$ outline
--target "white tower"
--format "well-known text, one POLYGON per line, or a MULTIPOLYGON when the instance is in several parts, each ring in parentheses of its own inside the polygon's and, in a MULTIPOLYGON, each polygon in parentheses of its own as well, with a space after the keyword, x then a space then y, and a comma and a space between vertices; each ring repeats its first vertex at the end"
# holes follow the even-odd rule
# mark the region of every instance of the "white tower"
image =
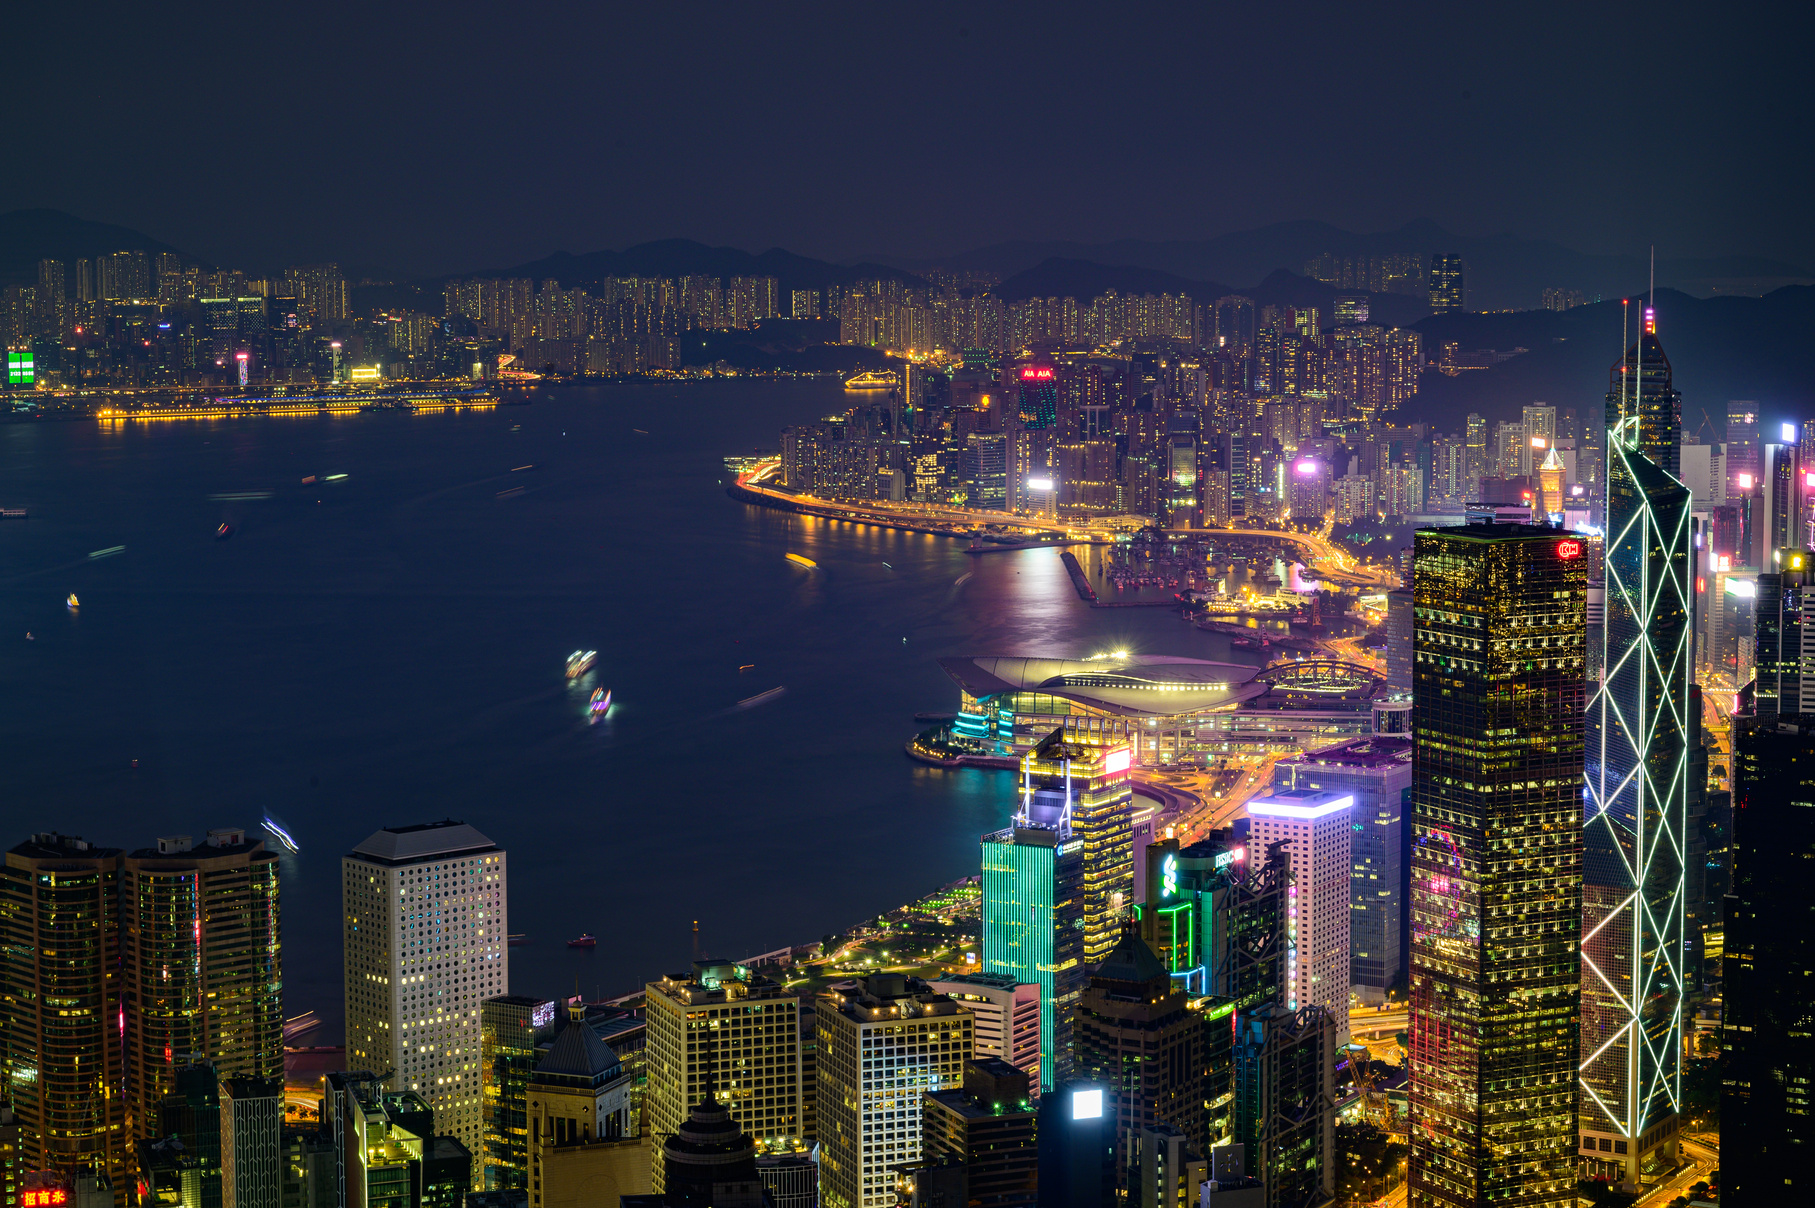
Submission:
POLYGON ((1285 982, 1286 1008, 1294 1010, 1314 1002, 1325 1007, 1336 1021, 1339 1039, 1347 1040, 1348 1030, 1353 795, 1327 791, 1284 789, 1248 800, 1247 862, 1251 870, 1263 866, 1269 844, 1287 842, 1294 880, 1288 892, 1288 955, 1285 982))
POLYGON ((505 853, 473 827, 452 820, 378 830, 343 858, 343 925, 347 1067, 388 1077, 394 1089, 417 1091, 433 1109, 436 1134, 456 1136, 476 1158, 484 1152, 480 1058, 480 1010, 484 999, 509 992, 505 853))

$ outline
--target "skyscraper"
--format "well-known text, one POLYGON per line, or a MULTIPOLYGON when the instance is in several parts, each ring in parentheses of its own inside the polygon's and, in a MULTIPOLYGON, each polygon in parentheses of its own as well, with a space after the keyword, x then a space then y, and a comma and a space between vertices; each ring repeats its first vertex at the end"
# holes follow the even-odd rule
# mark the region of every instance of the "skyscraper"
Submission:
POLYGON ((1410 1086, 1411 1208, 1573 1205, 1575 1192, 1581 859, 1580 787, 1585 644, 1586 542, 1571 533, 1517 524, 1482 524, 1417 532, 1414 568, 1415 644, 1410 1086))
MULTIPOLYGON (((804 1146, 808 1072, 801 1036, 800 996, 767 977, 727 960, 698 960, 688 972, 671 974, 645 986, 648 1058, 647 1129, 656 1137, 679 1130, 691 1104, 701 1102, 710 1089, 738 1126, 752 1135, 761 1151, 790 1151, 804 1146)), ((656 1191, 664 1191, 660 1162, 653 1170, 656 1191)))
MULTIPOLYGON (((1681 1099, 1682 1006, 1684 987, 1684 860, 1688 823, 1687 717, 1692 659, 1691 524, 1689 491, 1677 479, 1681 406, 1649 310, 1640 337, 1613 368, 1607 401, 1608 459, 1605 555, 1605 608, 1598 686, 1589 704, 1583 804, 1585 934, 1582 956, 1582 1131, 1587 1136, 1674 1146, 1675 1114, 1681 1099)), ((1627 1170, 1636 1173, 1639 1155, 1631 1153, 1627 1170)))
POLYGON ((1265 863, 1274 844, 1288 845, 1294 877, 1288 892, 1288 953, 1283 988, 1286 1008, 1294 1011, 1313 1002, 1322 1005, 1336 1023, 1340 1038, 1346 1039, 1350 977, 1350 929, 1354 796, 1347 792, 1277 788, 1249 799, 1246 808, 1249 819, 1247 863, 1251 869, 1265 863))
POLYGON ((1064 804, 1074 836, 1083 842, 1083 948, 1081 957, 1087 967, 1101 962, 1118 942, 1121 924, 1133 900, 1133 795, 1128 776, 1133 754, 1128 746, 1086 741, 1087 736, 1056 729, 1022 757, 1024 809, 1028 801, 1041 797, 1064 804))
POLYGON ((1815 713, 1815 551, 1793 548, 1775 550, 1756 580, 1754 711, 1757 715, 1815 713))
POLYGON ((129 852, 123 864, 123 953, 129 1110, 136 1139, 162 1137, 157 1114, 163 1098, 173 1090, 176 1069, 189 1062, 207 1060, 220 1078, 282 1079, 283 1059, 278 857, 239 828, 214 829, 198 848, 187 835, 160 838, 156 847, 129 852))
POLYGON ((1041 1086, 1048 1089, 1069 1073, 1071 1012, 1084 983, 1084 840, 1074 832, 1070 799, 1065 790, 1032 789, 1030 776, 1024 783, 1022 802, 1011 828, 982 837, 982 958, 984 971, 1039 985, 1041 1086))
POLYGON ((893 1167, 918 1160, 923 1133, 923 1095, 961 1087, 972 1044, 972 1016, 946 995, 934 993, 920 980, 879 973, 849 989, 829 989, 816 1011, 819 1097, 818 1107, 822 1203, 828 1208, 881 1208, 894 1203, 893 1167))
POLYGON ((388 1071, 393 1090, 418 1093, 434 1112, 437 1132, 456 1137, 471 1155, 484 1153, 484 1126, 480 1047, 482 1002, 508 989, 506 854, 470 824, 449 821, 380 829, 343 858, 343 936, 347 1058, 350 1067, 388 1071))
POLYGON ((1141 1127, 1161 1120, 1180 1130, 1200 1154, 1208 1147, 1205 1135, 1203 1025, 1200 1015, 1190 1010, 1183 984, 1174 981, 1165 965, 1134 929, 1127 929, 1108 959, 1093 969, 1077 1008, 1073 1032, 1074 1066, 1078 1075, 1112 1087, 1119 1115, 1118 1152, 1123 1166, 1132 1161, 1131 1140, 1141 1127))
POLYGON ((1725 434, 1725 467, 1729 494, 1736 495, 1740 493, 1736 488, 1739 475, 1743 473, 1756 482, 1762 473, 1760 429, 1756 402, 1741 400, 1729 401, 1725 434))
POLYGON ((19 1124, 19 1161, 22 1169, 53 1170, 67 1178, 96 1169, 111 1179, 117 1203, 124 1203, 131 1163, 123 1069, 123 1002, 118 905, 121 852, 55 833, 41 833, 9 850, 0 876, 0 992, 6 1003, 1 1074, 19 1124))
POLYGON ((1815 860, 1815 713, 1735 718, 1732 893, 1726 898, 1721 1123, 1723 1142, 1723 1202, 1737 1208, 1802 1202, 1809 1193, 1808 1153, 1815 1139, 1815 1041, 1809 1030, 1810 983, 1815 977, 1815 941, 1804 921, 1815 909, 1815 880, 1808 872, 1815 860))
POLYGON ((1459 253, 1433 254, 1430 265, 1428 298, 1431 309, 1437 313, 1457 312, 1465 310, 1465 288, 1463 259, 1459 253))

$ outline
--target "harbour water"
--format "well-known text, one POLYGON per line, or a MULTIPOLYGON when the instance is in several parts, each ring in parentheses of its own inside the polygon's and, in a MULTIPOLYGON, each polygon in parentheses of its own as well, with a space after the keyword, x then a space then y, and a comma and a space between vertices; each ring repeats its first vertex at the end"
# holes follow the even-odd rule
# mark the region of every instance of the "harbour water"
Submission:
POLYGON ((337 1039, 341 1020, 339 858, 375 827, 458 817, 509 850, 509 929, 530 939, 510 952, 512 990, 532 994, 624 992, 690 959, 696 918, 703 950, 734 958, 820 937, 976 870, 978 836, 1005 823, 1013 804, 1010 774, 920 767, 901 754, 917 710, 951 711, 957 692, 935 659, 965 653, 1085 655, 1107 649, 1228 658, 1227 638, 1196 630, 1165 609, 1091 609, 1079 599, 1053 549, 969 556, 959 541, 792 516, 728 500, 721 456, 777 446, 779 429, 846 406, 834 382, 723 381, 540 389, 532 406, 439 414, 0 425, 0 507, 29 507, 31 520, 0 522, 0 730, 5 742, 4 843, 50 828, 130 850, 167 836, 281 818, 301 848, 283 861, 286 1013, 315 1009, 328 1025, 312 1041, 337 1039), (570 684, 562 667, 574 648, 599 651, 596 668, 570 684), (613 692, 606 720, 589 725, 587 699, 600 686, 613 692), (600 937, 592 951, 564 947, 582 931, 600 937))

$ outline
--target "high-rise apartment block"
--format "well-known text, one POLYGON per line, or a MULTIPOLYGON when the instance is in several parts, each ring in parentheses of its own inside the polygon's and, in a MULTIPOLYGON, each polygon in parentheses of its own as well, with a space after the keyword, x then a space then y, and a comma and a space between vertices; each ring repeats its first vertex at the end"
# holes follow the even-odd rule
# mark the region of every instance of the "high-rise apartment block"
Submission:
POLYGON ((933 991, 952 997, 972 1013, 974 1022, 974 1060, 999 1059, 1024 1072, 1031 1080, 1036 1096, 1039 1088, 1040 1060, 1040 986, 1036 983, 1018 981, 1010 975, 985 973, 951 975, 928 980, 933 991))
MULTIPOLYGON (((1412 739, 1379 735, 1355 740, 1278 761, 1274 772, 1275 784, 1285 788, 1343 793, 1353 796, 1350 893, 1350 983, 1363 1002, 1378 1003, 1408 970, 1409 825, 1405 800, 1412 781, 1412 739)), ((1410 625, 1410 592, 1406 592, 1406 623, 1410 625)))
POLYGON ((1350 978, 1350 904, 1353 858, 1354 795, 1344 792, 1278 788, 1248 800, 1246 808, 1249 819, 1247 861, 1250 868, 1264 864, 1273 845, 1284 843, 1291 856, 1293 882, 1288 891, 1287 931, 1288 949, 1284 983, 1285 1006, 1290 1010, 1314 1003, 1322 1006, 1336 1022, 1340 1036, 1346 1039, 1350 978))
POLYGON ((123 860, 122 962, 126 978, 125 1028, 130 1111, 137 1140, 162 1136, 157 1115, 164 1097, 173 1091, 175 1070, 191 1061, 209 1061, 220 1078, 282 1079, 283 1061, 278 856, 237 828, 212 830, 199 846, 186 835, 160 838, 156 847, 132 851, 123 860))
POLYGON ((1477 524, 1417 532, 1414 568, 1415 645, 1410 1087, 1410 1206, 1573 1205, 1575 1195, 1582 859, 1581 788, 1587 542, 1574 533, 1517 524, 1477 524))
MULTIPOLYGON (((740 1127, 753 1137, 759 1152, 791 1151, 804 1147, 808 1069, 800 1033, 801 999, 772 979, 727 961, 696 960, 690 972, 671 974, 646 986, 647 1063, 646 1128, 656 1138, 673 1133, 711 1085, 714 1096, 740 1127)), ((663 1190, 660 1164, 654 1171, 656 1192, 663 1190)))
POLYGON ((1459 312, 1466 309, 1466 296, 1463 259, 1458 252, 1432 255, 1429 272, 1429 306, 1437 313, 1459 312))
POLYGON ((70 1179, 94 1169, 109 1179, 123 1205, 132 1167, 121 1023, 125 993, 119 915, 121 852, 55 833, 41 833, 9 850, 0 873, 0 991, 7 1004, 1 1072, 19 1127, 19 1162, 22 1169, 55 1171, 70 1179))
POLYGON ((853 986, 828 990, 817 1010, 818 1106, 822 1204, 827 1208, 881 1208, 894 1203, 894 1167, 920 1159, 925 1094, 961 1087, 973 1042, 971 1014, 948 997, 931 991, 924 982, 895 975, 875 975, 853 986))
POLYGON ((483 1152, 485 1129, 481 1066, 482 1002, 508 989, 506 854, 472 825, 450 821, 379 829, 342 859, 343 933, 347 1061, 351 1067, 387 1071, 393 1091, 418 1094, 435 1114, 436 1128, 476 1155, 483 1152))
POLYGON ((1815 714, 1778 714, 1734 719, 1732 891, 1725 904, 1721 1129, 1723 1142, 1722 1202, 1740 1208, 1801 1202, 1810 1181, 1807 1156, 1815 1139, 1815 1040, 1807 1026, 1815 968, 1815 941, 1804 923, 1815 909, 1815 880, 1808 871, 1815 862, 1815 714))

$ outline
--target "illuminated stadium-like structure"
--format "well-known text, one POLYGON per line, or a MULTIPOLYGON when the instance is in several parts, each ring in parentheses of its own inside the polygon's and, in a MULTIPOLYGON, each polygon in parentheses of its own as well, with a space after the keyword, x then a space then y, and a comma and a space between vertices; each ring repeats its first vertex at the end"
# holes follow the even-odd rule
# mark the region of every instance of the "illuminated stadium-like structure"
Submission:
POLYGON ((1329 660, 1291 661, 1267 668, 1173 656, 1117 654, 1081 659, 1022 657, 965 657, 940 659, 940 665, 961 689, 959 710, 950 730, 951 743, 980 753, 1020 755, 1058 728, 1077 741, 1130 744, 1139 763, 1161 763, 1198 751, 1301 746, 1308 738, 1315 746, 1374 731, 1374 703, 1382 695, 1383 681, 1366 667, 1329 660))

